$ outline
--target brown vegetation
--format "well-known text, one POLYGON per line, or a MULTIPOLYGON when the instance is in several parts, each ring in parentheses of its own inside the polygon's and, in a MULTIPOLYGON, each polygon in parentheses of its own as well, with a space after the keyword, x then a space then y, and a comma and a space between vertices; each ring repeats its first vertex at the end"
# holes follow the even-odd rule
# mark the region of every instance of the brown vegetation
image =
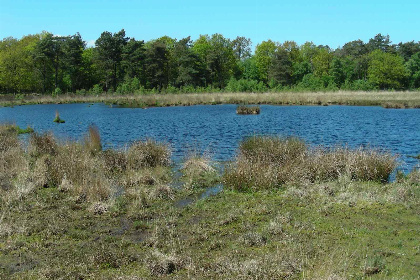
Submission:
POLYGON ((396 158, 390 154, 370 149, 353 149, 338 147, 329 149, 321 147, 310 149, 301 140, 293 138, 282 139, 277 137, 259 136, 253 136, 243 141, 240 145, 238 155, 235 162, 228 167, 224 175, 225 186, 237 190, 249 190, 268 189, 281 186, 286 183, 297 183, 331 181, 347 175, 351 180, 386 182, 396 166, 396 158))
POLYGON ((236 110, 236 113, 240 115, 253 115, 260 114, 260 107, 258 106, 248 106, 240 105, 242 106, 238 106, 236 110))

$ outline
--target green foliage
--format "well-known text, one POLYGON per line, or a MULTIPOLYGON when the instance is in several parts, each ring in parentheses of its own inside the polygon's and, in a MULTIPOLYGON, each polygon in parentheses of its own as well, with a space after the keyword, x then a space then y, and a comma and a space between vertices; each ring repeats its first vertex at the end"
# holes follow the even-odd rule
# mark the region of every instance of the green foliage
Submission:
POLYGON ((268 89, 261 81, 253 80, 242 79, 238 80, 231 78, 228 83, 225 89, 226 91, 231 92, 266 92, 268 89))
POLYGON ((407 68, 410 75, 409 82, 410 87, 413 88, 420 88, 420 52, 418 52, 415 54, 406 62, 405 67, 407 68))
POLYGON ((127 37, 123 29, 117 33, 103 32, 95 43, 95 47, 88 48, 79 33, 71 36, 56 36, 47 32, 26 36, 19 40, 14 38, 6 38, 0 41, 0 92, 17 94, 34 92, 53 93, 59 88, 63 93, 72 92, 83 95, 87 92, 97 95, 103 92, 122 94, 198 92, 221 91, 262 92, 267 90, 284 91, 292 88, 305 91, 352 89, 360 90, 383 89, 415 89, 420 87, 420 75, 419 58, 420 44, 413 41, 392 45, 388 35, 378 34, 367 43, 357 40, 346 43, 343 47, 333 50, 327 46, 307 42, 299 46, 295 41, 286 41, 282 43, 266 40, 256 46, 254 55, 252 54, 250 38, 238 36, 232 41, 220 34, 202 35, 193 42, 189 36, 179 40, 166 36, 146 42, 127 37))
POLYGON ((168 68, 169 62, 169 51, 167 47, 164 42, 160 41, 153 41, 148 47, 146 51, 146 72, 148 84, 148 88, 157 88, 159 92, 162 88, 167 86, 169 82, 168 68))
POLYGON ((292 60, 290 55, 288 51, 282 48, 278 48, 273 55, 272 60, 269 71, 269 79, 275 81, 279 84, 284 85, 290 85, 292 81, 292 60))
POLYGON ((327 75, 328 75, 329 70, 331 61, 332 61, 333 55, 334 54, 330 53, 329 49, 324 48, 320 48, 314 55, 312 59, 313 72, 315 76, 320 77, 327 75))
POLYGON ((270 40, 266 41, 264 41, 256 46, 255 53, 256 66, 258 67, 258 70, 260 74, 260 78, 265 82, 267 82, 269 78, 269 70, 272 64, 274 55, 276 51, 277 47, 276 43, 270 40))
POLYGON ((355 80, 351 85, 349 89, 359 91, 366 91, 373 90, 375 87, 375 85, 371 83, 367 80, 362 80, 358 79, 360 80, 355 80))
POLYGON ((52 95, 55 96, 57 96, 62 94, 62 90, 58 87, 56 88, 55 88, 52 95))
POLYGON ((91 95, 92 94, 98 95, 102 93, 103 91, 102 87, 98 84, 97 84, 95 85, 94 85, 92 89, 90 91, 91 95))
POLYGON ((317 77, 311 73, 305 75, 302 80, 298 85, 299 88, 313 91, 319 91, 324 89, 324 83, 321 78, 317 77))
POLYGON ((61 119, 58 111, 56 111, 55 117, 53 121, 53 122, 60 123, 64 123, 66 122, 62 119, 61 119))
POLYGON ((13 38, 6 38, 0 41, 0 90, 13 93, 19 92, 40 91, 41 89, 39 85, 39 78, 34 70, 35 66, 35 61, 32 54, 39 39, 39 37, 35 35, 24 36, 20 41, 13 38))
POLYGON ((105 87, 107 90, 111 87, 115 89, 117 88, 117 84, 122 75, 121 70, 121 63, 123 56, 123 50, 129 39, 125 35, 125 30, 123 29, 118 32, 113 34, 109 32, 103 32, 99 38, 95 41, 96 48, 97 62, 101 67, 103 71, 105 78, 105 87))
POLYGON ((369 54, 370 59, 368 72, 369 82, 381 89, 389 88, 392 89, 399 89, 403 87, 407 74, 403 59, 397 55, 392 54, 384 52, 380 50, 376 50, 369 54))
POLYGON ((15 125, 1 125, 0 128, 0 133, 5 133, 20 134, 24 134, 33 133, 34 131, 34 129, 28 125, 26 129, 20 128, 19 126, 15 125))

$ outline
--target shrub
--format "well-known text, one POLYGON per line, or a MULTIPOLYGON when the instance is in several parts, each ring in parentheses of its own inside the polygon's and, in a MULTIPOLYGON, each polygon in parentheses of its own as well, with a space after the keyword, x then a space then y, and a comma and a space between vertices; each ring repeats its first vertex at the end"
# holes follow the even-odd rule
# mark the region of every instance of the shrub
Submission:
POLYGON ((53 96, 57 96, 62 94, 62 90, 58 87, 56 88, 55 89, 52 95, 53 96))
POLYGON ((94 95, 98 95, 102 93, 103 91, 102 87, 98 84, 95 84, 89 92, 94 95))
POLYGON ((46 162, 47 170, 47 187, 60 187, 64 181, 67 185, 67 189, 77 195, 85 195, 88 201, 103 201, 108 199, 111 194, 111 181, 106 178, 104 163, 101 157, 93 156, 89 153, 86 153, 84 147, 77 143, 68 143, 60 146, 55 156, 43 158, 46 162))
POLYGON ((14 147, 17 147, 19 143, 15 127, 13 125, 9 125, 3 124, 4 125, 0 125, 0 152, 4 152, 14 147))
POLYGON ((264 83, 260 81, 247 79, 243 79, 237 80, 233 78, 231 78, 228 83, 225 89, 225 91, 230 92, 265 92, 269 89, 264 85, 264 83))
POLYGON ((317 77, 311 73, 305 75, 302 80, 298 85, 297 87, 304 90, 317 91, 323 90, 324 88, 324 83, 321 78, 317 77))
POLYGON ((366 80, 358 79, 360 80, 356 80, 352 83, 351 88, 352 90, 361 91, 369 91, 375 89, 375 86, 368 81, 366 80))

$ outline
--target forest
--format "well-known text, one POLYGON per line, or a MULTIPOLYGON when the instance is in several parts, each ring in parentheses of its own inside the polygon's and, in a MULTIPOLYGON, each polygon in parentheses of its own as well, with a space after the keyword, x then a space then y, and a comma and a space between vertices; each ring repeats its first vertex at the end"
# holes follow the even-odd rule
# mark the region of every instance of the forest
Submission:
POLYGON ((63 93, 90 94, 99 94, 103 92, 123 94, 134 93, 153 93, 214 92, 221 91, 234 92, 297 91, 358 90, 362 91, 377 90, 414 90, 420 88, 420 42, 411 41, 392 44, 389 35, 377 34, 366 43, 361 40, 351 41, 336 49, 310 42, 299 45, 293 41, 277 42, 270 40, 263 41, 253 49, 251 39, 239 36, 232 40, 220 34, 201 35, 195 41, 188 37, 180 40, 166 36, 151 41, 138 40, 126 36, 126 31, 123 29, 116 33, 104 32, 95 42, 95 47, 88 47, 79 33, 71 36, 56 36, 45 31, 38 34, 25 36, 20 39, 9 37, 0 41, 0 93, 40 93, 57 95, 63 93))

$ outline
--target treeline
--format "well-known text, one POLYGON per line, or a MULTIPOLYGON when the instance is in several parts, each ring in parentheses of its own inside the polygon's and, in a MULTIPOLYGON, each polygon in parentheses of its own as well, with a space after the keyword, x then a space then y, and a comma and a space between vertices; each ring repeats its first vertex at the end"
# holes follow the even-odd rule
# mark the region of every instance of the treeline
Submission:
POLYGON ((379 34, 365 43, 360 40, 351 41, 336 49, 308 42, 299 46, 295 41, 287 41, 280 43, 267 40, 257 45, 253 54, 251 50, 251 39, 241 37, 231 40, 219 34, 203 35, 193 42, 190 37, 179 40, 165 36, 158 39, 146 42, 127 37, 123 29, 117 33, 103 32, 95 43, 95 47, 87 48, 80 34, 59 37, 47 32, 26 36, 19 40, 9 37, 0 41, 0 93, 28 93, 32 92, 60 94, 64 92, 87 93, 97 94, 104 91, 121 93, 168 92, 232 91, 253 92, 291 90, 329 90, 418 89, 420 85, 420 42, 409 42, 392 44, 388 35, 379 34))

